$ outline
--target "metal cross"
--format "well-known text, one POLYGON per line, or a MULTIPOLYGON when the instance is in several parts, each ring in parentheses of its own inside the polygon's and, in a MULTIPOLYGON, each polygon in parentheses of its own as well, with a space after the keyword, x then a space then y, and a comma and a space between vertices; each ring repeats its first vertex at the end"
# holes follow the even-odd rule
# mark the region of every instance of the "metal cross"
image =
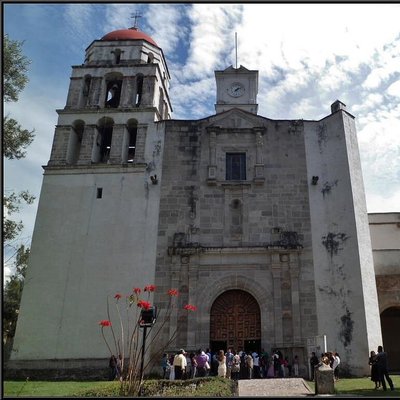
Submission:
POLYGON ((134 13, 136 14, 131 14, 131 18, 135 19, 134 20, 134 26, 132 27, 137 28, 137 22, 138 18, 139 18, 143 17, 137 12, 134 13))

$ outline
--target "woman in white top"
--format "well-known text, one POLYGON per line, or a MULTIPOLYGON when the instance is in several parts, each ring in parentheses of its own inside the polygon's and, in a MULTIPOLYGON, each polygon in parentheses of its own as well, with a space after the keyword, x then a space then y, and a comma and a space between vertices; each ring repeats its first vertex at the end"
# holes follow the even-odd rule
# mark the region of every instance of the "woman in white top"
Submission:
POLYGON ((218 376, 225 377, 226 377, 226 373, 227 369, 226 364, 226 357, 223 350, 220 350, 217 357, 218 363, 218 376))

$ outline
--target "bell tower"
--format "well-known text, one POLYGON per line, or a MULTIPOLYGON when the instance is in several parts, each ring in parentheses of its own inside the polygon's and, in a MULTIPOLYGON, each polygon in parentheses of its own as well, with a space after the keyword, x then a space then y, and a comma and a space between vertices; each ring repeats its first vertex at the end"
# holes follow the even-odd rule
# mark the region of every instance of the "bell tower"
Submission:
POLYGON ((92 42, 86 50, 84 63, 73 68, 66 105, 63 110, 58 110, 59 120, 56 130, 49 166, 62 165, 121 164, 143 162, 143 150, 148 123, 170 118, 172 110, 168 92, 170 76, 162 51, 151 37, 135 28, 110 32, 101 38, 92 42))
POLYGON ((258 109, 257 99, 258 85, 258 71, 254 70, 249 70, 241 65, 238 69, 231 66, 222 71, 215 71, 216 84, 217 88, 217 100, 215 106, 216 114, 235 108, 241 109, 256 114, 258 109))
POLYGON ((99 331, 98 321, 107 318, 107 304, 117 292, 129 294, 133 286, 142 287, 154 281, 160 189, 161 165, 164 143, 164 120, 170 119, 172 110, 169 95, 170 76, 162 50, 153 39, 136 28, 112 31, 86 47, 84 63, 73 67, 65 109, 57 110, 58 116, 49 163, 44 167, 44 174, 32 242, 26 285, 24 289, 11 359, 14 366, 23 365, 28 362, 31 368, 68 369, 70 364, 78 368, 96 367, 97 360, 108 356, 99 331))

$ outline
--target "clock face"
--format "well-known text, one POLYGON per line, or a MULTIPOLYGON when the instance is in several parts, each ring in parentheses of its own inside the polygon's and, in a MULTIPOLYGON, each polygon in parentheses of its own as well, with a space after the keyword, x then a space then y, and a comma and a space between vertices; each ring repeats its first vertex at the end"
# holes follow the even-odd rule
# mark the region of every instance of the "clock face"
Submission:
POLYGON ((245 91, 245 90, 244 86, 240 83, 238 82, 236 82, 232 84, 231 85, 227 90, 228 94, 233 97, 239 97, 243 95, 245 91))

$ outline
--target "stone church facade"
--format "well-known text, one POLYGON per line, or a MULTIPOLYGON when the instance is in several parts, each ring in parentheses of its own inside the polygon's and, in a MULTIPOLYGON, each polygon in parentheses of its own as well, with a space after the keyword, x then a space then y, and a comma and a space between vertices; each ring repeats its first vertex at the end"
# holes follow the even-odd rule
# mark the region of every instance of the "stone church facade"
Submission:
POLYGON ((302 376, 308 376, 309 340, 325 334, 328 350, 339 351, 344 371, 360 376, 370 373, 365 360, 371 350, 382 344, 380 312, 371 242, 354 118, 340 101, 333 102, 329 115, 320 120, 273 120, 257 114, 258 73, 242 66, 215 72, 217 90, 215 114, 199 120, 173 120, 169 91, 169 71, 162 51, 150 37, 135 28, 111 32, 87 47, 84 65, 74 67, 66 106, 59 114, 50 160, 45 169, 31 251, 31 257, 11 359, 8 365, 9 370, 56 371, 97 370, 104 367, 108 354, 99 332, 98 321, 106 318, 106 297, 153 283, 158 287, 153 297, 160 313, 165 311, 170 287, 180 291, 179 303, 197 305, 195 314, 176 309, 153 347, 153 354, 178 330, 177 338, 166 348, 193 350, 200 348, 256 350, 278 348, 291 359, 299 355, 302 376))

